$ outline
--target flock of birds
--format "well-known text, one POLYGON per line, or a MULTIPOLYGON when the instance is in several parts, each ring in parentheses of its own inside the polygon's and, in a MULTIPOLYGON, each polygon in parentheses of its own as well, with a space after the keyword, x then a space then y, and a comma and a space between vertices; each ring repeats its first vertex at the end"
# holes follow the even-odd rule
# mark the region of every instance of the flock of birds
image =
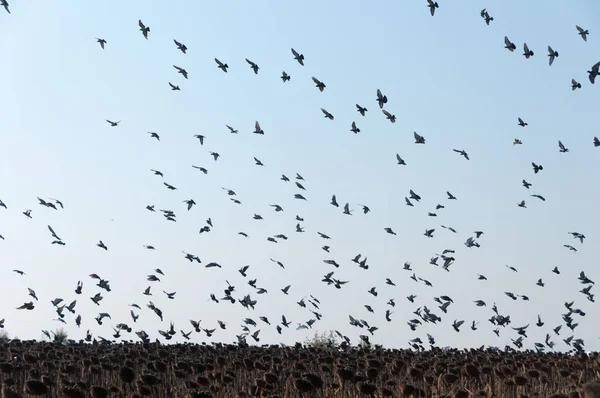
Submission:
MULTIPOLYGON (((132 332, 141 313, 146 310, 163 321, 163 311, 152 300, 143 306, 131 303, 130 320, 113 320, 110 314, 101 310, 103 297, 111 292, 111 282, 94 273, 88 276, 99 290, 85 294, 100 310, 94 318, 98 325, 111 322, 113 339, 120 339, 132 332)), ((533 343, 536 350, 554 349, 557 337, 561 339, 567 349, 584 350, 584 341, 574 335, 579 324, 578 318, 587 315, 572 302, 566 302, 561 324, 551 326, 544 340, 533 343), (564 327, 572 332, 569 336, 560 334, 564 327)), ((215 303, 229 302, 253 310, 258 302, 257 296, 269 293, 251 276, 250 266, 246 265, 237 270, 254 292, 238 295, 236 287, 227 281, 222 294, 211 293, 210 297, 215 303)), ((406 325, 414 332, 425 323, 438 324, 454 303, 453 299, 446 295, 432 297, 437 308, 422 304, 414 310, 414 317, 406 325)), ((511 323, 511 316, 502 312, 496 304, 477 299, 471 305, 478 307, 490 307, 492 312, 488 321, 494 325, 494 333, 499 336, 501 329, 508 328, 517 333, 510 341, 517 348, 523 348, 530 324, 514 327, 511 323)), ((260 341, 260 327, 274 327, 280 335, 293 324, 284 314, 276 321, 262 316, 243 318, 238 341, 245 342, 248 337, 256 342, 260 341)), ((173 322, 157 332, 161 339, 170 340, 178 334, 186 340, 192 339, 192 333, 203 333, 208 339, 228 324, 220 319, 217 325, 203 325, 200 320, 191 320, 187 327, 176 328, 173 322)), ((78 299, 67 300, 57 297, 51 300, 57 315, 56 321, 66 323, 70 312, 74 317, 73 321, 79 328, 83 321, 82 314, 76 312, 78 299)), ((311 295, 298 300, 296 304, 307 311, 308 320, 296 323, 298 329, 309 329, 322 318, 319 299, 311 295)), ((323 275, 321 281, 332 288, 340 289, 349 282, 336 274, 342 265, 333 259, 324 259, 324 263, 334 268, 323 275)), ((455 249, 448 248, 430 258, 429 264, 449 272, 456 260, 455 249)), ((348 315, 350 325, 361 329, 360 339, 366 343, 379 327, 355 315, 348 315)), ((305 200, 306 183, 301 174, 291 177, 281 174, 281 180, 296 187, 295 200, 305 200)), ((373 99, 387 120, 395 124, 396 116, 386 107, 389 98, 377 88, 373 99)), ((582 271, 578 278, 582 286, 580 293, 591 302, 595 302, 593 290, 594 282, 582 271)), ((160 269, 156 269, 145 277, 150 285, 141 293, 149 298, 165 273, 160 269)), ((582 232, 565 230, 565 235, 570 234, 574 240, 565 243, 563 247, 576 252, 586 238, 582 232)), ((15 309, 23 311, 33 311, 39 303, 35 289, 27 288, 29 298, 15 309)), ((424 350, 426 344, 435 345, 435 336, 428 335, 410 339, 409 345, 416 350, 424 350)), ((148 212, 161 214, 168 221, 177 222, 177 209, 160 209, 151 204, 146 204, 148 212)), ((39 206, 56 211, 66 208, 60 199, 38 197, 39 206)), ((467 249, 478 248, 485 231, 477 230, 465 240, 464 244, 467 249)), ((193 263, 202 264, 207 268, 223 268, 218 262, 204 263, 197 254, 183 252, 183 258, 193 263)), ((354 214, 349 203, 342 204, 334 193, 328 203, 348 216, 354 214)), ((432 287, 430 280, 419 277, 408 262, 403 267, 413 281, 432 287)), ((53 245, 64 246, 68 242, 49 224, 47 228, 53 245)), ((421 196, 410 188, 404 199, 407 206, 414 207, 420 202, 421 196)), ((383 320, 390 322, 396 302, 393 297, 387 301, 387 309, 381 311, 383 320)), ((358 253, 351 261, 364 270, 369 269, 368 257, 358 253)), ((600 61, 587 70, 590 85, 600 74, 600 61)), ((237 205, 242 203, 233 189, 222 187, 226 198, 237 205)), ((329 254, 331 237, 324 233, 315 231, 324 243, 320 249, 329 254)), ((304 218, 296 215, 294 233, 305 233, 304 218)), ((139 29, 146 41, 150 39, 151 27, 138 20, 139 29)), ((305 55, 292 47, 291 54, 302 68, 305 64, 305 55)), ((450 331, 460 332, 466 321, 462 319, 453 319, 450 331)), ((550 67, 558 59, 559 53, 548 45, 548 59, 550 67)), ((141 330, 133 332, 143 341, 149 341, 156 335, 141 330)), ((526 295, 506 291, 506 296, 513 300, 530 300, 526 295)), ((323 80, 313 76, 312 80, 318 90, 322 93, 327 87, 323 80)), ((265 239, 275 243, 290 238, 285 234, 276 234, 265 239)), ((214 225, 209 217, 198 233, 209 233, 214 225)), ((174 69, 186 80, 191 74, 183 67, 173 64, 174 69)), ((480 14, 487 26, 495 20, 484 8, 480 14)), ((246 58, 245 60, 254 74, 258 74, 260 69, 258 63, 246 58)), ((590 32, 577 25, 576 30, 582 40, 587 41, 590 32)), ((227 74, 229 67, 227 63, 215 58, 216 67, 227 74)), ((197 203, 192 198, 183 200, 183 209, 191 210, 197 203)), ((73 292, 78 296, 84 295, 84 282, 78 281, 73 292)), ((514 52, 517 47, 506 35, 504 41, 506 50, 514 52)), ((525 42, 522 55, 529 60, 535 54, 525 42)), ((175 48, 186 55, 189 47, 174 39, 175 48)), ((441 203, 428 213, 428 217, 434 217, 446 207, 441 203)), ((426 0, 433 17, 439 8, 437 2, 426 0)), ((414 131, 415 144, 426 145, 426 138, 414 131)), ((544 170, 543 165, 532 162, 533 177, 544 170)), ((252 134, 265 135, 262 125, 256 121, 252 134)), ((177 291, 170 292, 160 289, 168 301, 176 299, 177 291)), ((454 148, 454 152, 468 161, 470 157, 464 149, 454 148)), ((356 103, 356 110, 363 117, 370 111, 364 106, 356 103)), ((102 51, 110 45, 104 38, 95 38, 102 51)), ((424 237, 433 238, 437 228, 428 228, 423 232, 424 237)), ((290 82, 292 76, 284 70, 280 77, 283 83, 290 82)), ((95 245, 102 250, 110 250, 110 246, 100 239, 95 245)), ((573 78, 570 85, 573 91, 581 88, 582 84, 573 78)), ((334 120, 334 114, 321 107, 325 119, 334 120)), ((352 120, 350 131, 357 134, 361 131, 356 122, 352 120)), ((570 151, 560 140, 557 148, 562 154, 570 151)), ((390 226, 381 226, 382 232, 395 235, 395 231, 390 226)), ((360 211, 364 216, 371 212, 368 205, 360 205, 360 211)), ((374 298, 379 295, 377 285, 367 290, 374 298)), ((291 284, 280 288, 281 294, 290 295, 291 284)), ((33 219, 33 209, 27 209, 21 213, 29 219, 33 219)), ((169 81, 168 85, 173 92, 181 90, 179 85, 169 81)), ((202 146, 207 138, 198 133, 194 137, 202 146)), ((285 210, 278 204, 268 204, 277 213, 285 210)), ((160 134, 148 131, 149 138, 160 141, 160 134)), ((0 207, 7 211, 13 207, 0 199, 0 207)), ((397 166, 407 165, 400 155, 396 154, 397 166)), ((535 327, 544 327, 545 323, 538 314, 535 327)), ((174 192, 178 188, 163 180, 163 185, 174 192)), ((226 124, 227 132, 238 135, 238 130, 226 124)), ((524 178, 522 184, 528 191, 533 184, 524 178)), ((105 120, 112 127, 118 127, 121 121, 105 120)), ((216 163, 221 155, 215 151, 209 152, 216 163)), ((156 177, 165 178, 160 170, 150 169, 156 177)), ((339 337, 350 344, 350 338, 336 330, 339 337)), ((207 175, 208 169, 202 166, 191 166, 207 175)), ((96 339, 88 329, 85 340, 91 341, 96 339)), ((10 13, 8 1, 0 0, 0 4, 10 13)), ((529 125, 519 116, 518 125, 524 128, 529 125)), ((447 201, 459 199, 447 190, 447 201)), ((365 311, 375 314, 375 308, 365 304, 365 311)), ((412 294, 405 298, 414 304, 417 296, 412 294)), ((478 322, 474 320, 469 325, 472 330, 477 330, 478 322)), ((600 147, 599 137, 593 137, 593 146, 600 147)), ((545 201, 543 195, 531 194, 532 198, 545 201)), ((271 257, 272 262, 284 269, 283 263, 271 257)), ((390 278, 385 278, 385 285, 396 286, 390 278)), ((477 274, 477 280, 488 280, 484 274, 477 274)), ((257 166, 265 166, 256 156, 254 160, 257 166)), ((457 234, 453 227, 441 225, 445 229, 457 234)), ((157 250, 153 245, 144 245, 146 250, 157 250)), ((52 340, 52 331, 44 330, 46 336, 52 340)), ((526 209, 526 200, 515 204, 526 209)), ((14 273, 24 276, 24 271, 15 268, 14 273)), ((544 281, 540 278, 535 285, 544 287, 544 281)), ((515 137, 513 145, 521 145, 522 141, 515 137)), ((551 271, 558 275, 562 272, 555 266, 551 271)), ((0 317, 0 328, 5 328, 5 320, 0 317)), ((262 216, 255 213, 253 219, 261 220, 262 216)), ((516 268, 507 266, 512 272, 519 272, 516 268)), ((98 339, 104 341, 110 339, 97 335, 98 339)), ((243 237, 249 237, 246 232, 238 232, 243 237)))

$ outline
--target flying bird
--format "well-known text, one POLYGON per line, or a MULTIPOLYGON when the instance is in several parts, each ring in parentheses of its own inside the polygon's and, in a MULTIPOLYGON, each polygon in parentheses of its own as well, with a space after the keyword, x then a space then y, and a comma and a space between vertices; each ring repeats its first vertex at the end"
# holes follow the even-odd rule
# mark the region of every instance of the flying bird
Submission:
POLYGON ((174 40, 174 42, 177 47, 182 53, 186 54, 187 48, 187 46, 183 44, 176 40, 174 40))
POLYGON ((280 77, 285 84, 286 81, 290 81, 291 77, 284 71, 282 72, 282 76, 280 77))
POLYGON ((577 31, 578 29, 578 34, 581 36, 584 41, 587 41, 587 35, 589 35, 589 31, 584 29, 577 25, 576 26, 577 31))
POLYGON ((215 58, 214 59, 218 66, 223 72, 227 73, 227 70, 229 67, 227 63, 222 63, 219 59, 215 58))
POLYGON ((145 38, 148 39, 148 34, 150 31, 150 27, 146 27, 140 19, 138 22, 138 23, 140 30, 145 38))
POLYGON ((549 61, 549 65, 550 67, 553 63, 555 59, 555 58, 559 56, 559 54, 557 51, 553 50, 551 46, 548 46, 548 53, 549 61))
POLYGON ((505 48, 512 52, 514 52, 516 49, 516 45, 509 40, 507 36, 504 37, 505 48))
POLYGON ((433 1, 434 0, 427 0, 428 4, 429 5, 427 5, 430 10, 431 16, 434 16, 435 14, 435 9, 440 7, 439 6, 438 3, 433 1))
POLYGON ((600 62, 599 62, 595 64, 594 64, 591 69, 592 70, 588 71, 589 76, 589 80, 593 85, 595 82, 595 80, 598 75, 600 75, 600 62))
POLYGON ((524 43, 524 51, 523 55, 524 55, 526 59, 528 59, 535 54, 534 53, 532 50, 529 49, 529 48, 527 44, 528 43, 524 43))
POLYGON ((291 50, 294 56, 294 59, 296 59, 300 65, 304 66, 304 55, 299 53, 293 48, 291 48, 291 50))
POLYGON ((327 118, 331 120, 334 120, 334 116, 329 112, 323 108, 321 108, 321 110, 325 116, 325 118, 327 118))
POLYGON ((259 66, 255 63, 246 58, 246 62, 250 65, 251 69, 253 70, 255 74, 258 74, 259 66))
POLYGON ((178 73, 182 74, 185 79, 188 79, 188 73, 184 68, 174 65, 173 66, 178 72, 178 73))
POLYGON ((97 42, 98 43, 99 43, 102 49, 105 49, 105 44, 107 43, 106 40, 100 38, 96 38, 97 42))
POLYGON ((326 87, 326 85, 322 82, 313 76, 312 79, 314 83, 315 83, 317 88, 322 92, 323 92, 326 87))

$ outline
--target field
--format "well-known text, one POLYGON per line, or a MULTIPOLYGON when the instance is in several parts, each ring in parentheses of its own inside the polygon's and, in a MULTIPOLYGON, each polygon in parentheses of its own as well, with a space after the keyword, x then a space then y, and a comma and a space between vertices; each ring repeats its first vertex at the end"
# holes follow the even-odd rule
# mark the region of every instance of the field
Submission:
POLYGON ((361 350, 343 345, 335 349, 320 349, 297 345, 293 347, 232 345, 162 345, 158 343, 142 344, 78 343, 60 344, 13 340, 0 346, 2 391, 3 398, 39 396, 44 397, 278 397, 564 397, 597 397, 590 393, 582 394, 583 386, 600 376, 600 362, 598 354, 573 354, 524 352, 488 350, 435 350, 421 352, 378 349, 361 350))

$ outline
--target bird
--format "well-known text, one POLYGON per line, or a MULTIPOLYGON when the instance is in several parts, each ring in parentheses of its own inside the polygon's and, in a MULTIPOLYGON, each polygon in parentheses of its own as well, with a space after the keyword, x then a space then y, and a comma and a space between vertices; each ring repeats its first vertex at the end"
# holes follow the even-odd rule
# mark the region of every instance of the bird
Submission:
MULTIPOLYGON (((378 90, 377 88, 377 101, 380 108, 381 109, 383 109, 384 105, 387 104, 388 101, 387 96, 383 95, 379 88, 378 90)), ((364 116, 363 112, 360 112, 361 106, 360 108, 358 104, 357 107, 359 108, 359 112, 364 116)))
POLYGON ((356 104, 357 111, 363 116, 365 116, 366 112, 368 111, 367 108, 363 107, 358 104, 356 104))
POLYGON ((174 39, 174 42, 177 47, 182 53, 186 54, 187 48, 187 46, 178 41, 174 39))
POLYGON ((558 52, 553 50, 551 46, 548 46, 548 53, 549 61, 549 65, 550 67, 553 63, 555 59, 555 58, 559 56, 559 54, 558 52))
POLYGON ((425 138, 417 133, 418 132, 414 132, 413 134, 415 139, 415 143, 418 144, 425 144, 425 138))
POLYGON ((203 135, 197 134, 193 136, 195 137, 193 138, 197 138, 202 146, 204 143, 204 139, 207 138, 203 135))
POLYGON ((286 81, 290 81, 291 77, 284 71, 282 71, 282 76, 280 77, 282 80, 284 84, 286 81))
POLYGON ((246 62, 250 65, 251 69, 253 70, 255 74, 258 74, 259 66, 255 63, 246 58, 246 62))
POLYGON ((528 125, 528 123, 524 122, 522 118, 518 117, 518 125, 522 127, 524 127, 528 125))
POLYGON ((581 36, 584 41, 587 41, 587 35, 589 35, 589 31, 584 29, 577 25, 576 26, 577 31, 578 29, 578 34, 581 36))
POLYGON ((219 69, 220 69, 224 72, 227 73, 229 67, 227 63, 222 63, 219 59, 215 58, 214 59, 217 64, 219 69))
POLYGON ((569 152, 569 149, 565 147, 561 141, 559 139, 558 144, 559 148, 559 152, 564 153, 569 152))
POLYGON ((120 121, 114 122, 107 119, 106 121, 112 126, 110 127, 114 127, 119 126, 117 125, 121 122, 120 121))
POLYGON ((524 43, 524 51, 523 55, 524 55, 526 59, 528 59, 534 55, 534 52, 531 50, 529 48, 527 44, 528 43, 524 43))
POLYGON ((571 85, 572 91, 574 91, 581 88, 581 84, 574 79, 571 80, 571 85))
MULTIPOLYGON (((258 121, 256 121, 255 124, 255 130, 252 132, 255 134, 264 135, 264 132, 261 127, 258 121)), ((237 133, 237 130, 236 131, 237 133)))
POLYGON ((357 124, 353 121, 351 125, 351 127, 350 131, 356 134, 361 131, 356 125, 357 124))
POLYGON ((311 79, 316 85, 316 87, 321 91, 319 92, 323 92, 326 87, 326 85, 322 82, 313 76, 311 79))
POLYGON ((388 112, 387 110, 383 109, 382 111, 386 117, 386 119, 390 120, 391 123, 395 123, 396 121, 396 116, 388 112))
POLYGON ((138 22, 140 29, 140 30, 145 38, 146 39, 148 39, 148 34, 150 31, 150 27, 146 27, 140 19, 138 22))
POLYGON ((174 85, 170 82, 168 83, 171 88, 172 91, 179 91, 180 89, 181 88, 177 85, 174 85))
POLYGON ((461 150, 453 149, 454 152, 458 153, 462 156, 467 160, 471 160, 470 159, 467 153, 463 150, 461 150))
POLYGON ((535 175, 536 174, 540 171, 543 170, 543 166, 541 165, 537 165, 537 164, 533 162, 531 163, 534 170, 535 175))
POLYGON ((489 26, 490 22, 494 20, 494 18, 489 15, 488 11, 485 8, 481 10, 480 15, 485 21, 487 26, 489 26))
POLYGON ((594 137, 593 141, 594 147, 600 147, 600 139, 598 137, 594 137))
POLYGON ((516 49, 516 45, 509 40, 507 36, 504 36, 504 38, 505 48, 512 52, 514 52, 516 49))
POLYGON ((173 66, 178 72, 178 73, 182 74, 185 79, 188 79, 188 73, 184 68, 174 65, 173 66))
POLYGON ((304 66, 304 55, 300 53, 299 53, 293 48, 291 48, 291 50, 294 56, 294 59, 296 59, 300 65, 304 66))
POLYGON ((435 9, 440 7, 439 6, 438 3, 433 1, 434 0, 427 0, 428 4, 428 9, 429 7, 431 16, 434 16, 435 12, 435 9))
POLYGON ((321 108, 321 110, 323 113, 326 119, 327 118, 331 120, 334 120, 334 116, 333 115, 323 108, 321 108))
POLYGON ((396 154, 397 164, 400 165, 406 165, 406 162, 401 158, 399 154, 396 154))
POLYGON ((98 38, 95 38, 97 42, 97 44, 98 42, 103 50, 105 49, 105 44, 108 42, 104 39, 98 38))
POLYGON ((155 132, 148 132, 148 134, 149 134, 151 138, 155 138, 158 141, 160 141, 160 136, 155 132))
POLYGON ((589 81, 593 84, 595 83, 595 79, 599 74, 600 76, 600 61, 593 65, 590 71, 588 71, 589 77, 589 81))

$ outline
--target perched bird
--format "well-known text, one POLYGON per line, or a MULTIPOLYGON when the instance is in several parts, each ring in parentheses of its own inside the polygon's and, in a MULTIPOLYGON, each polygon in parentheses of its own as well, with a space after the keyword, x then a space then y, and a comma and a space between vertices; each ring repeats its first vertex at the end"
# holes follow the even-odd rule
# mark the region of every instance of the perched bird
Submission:
POLYGON ((139 20, 138 23, 140 30, 145 38, 148 39, 148 34, 150 31, 150 27, 146 27, 142 22, 143 21, 139 20))

